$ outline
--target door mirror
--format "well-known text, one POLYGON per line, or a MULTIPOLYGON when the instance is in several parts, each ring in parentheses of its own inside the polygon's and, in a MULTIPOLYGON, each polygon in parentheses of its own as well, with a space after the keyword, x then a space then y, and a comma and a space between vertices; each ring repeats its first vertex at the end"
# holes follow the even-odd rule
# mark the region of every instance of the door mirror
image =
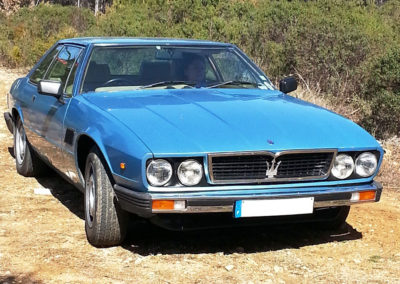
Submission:
POLYGON ((288 77, 281 80, 280 80, 279 84, 279 88, 281 92, 286 93, 286 94, 293 91, 297 89, 297 82, 295 78, 293 77, 288 77))
POLYGON ((40 80, 37 87, 38 91, 40 94, 53 96, 59 98, 61 95, 61 85, 62 85, 60 81, 42 80, 40 80))

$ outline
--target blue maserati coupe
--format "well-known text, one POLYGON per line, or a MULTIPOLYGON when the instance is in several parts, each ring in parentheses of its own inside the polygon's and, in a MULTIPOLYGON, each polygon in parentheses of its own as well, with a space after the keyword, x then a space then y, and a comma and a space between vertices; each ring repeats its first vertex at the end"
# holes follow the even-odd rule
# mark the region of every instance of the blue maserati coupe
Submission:
POLYGON ((26 76, 15 80, 8 95, 8 111, 4 115, 8 128, 14 134, 14 149, 17 172, 24 176, 33 176, 45 173, 49 165, 84 193, 85 227, 87 238, 92 245, 100 247, 118 245, 124 240, 130 213, 170 229, 215 227, 292 221, 313 222, 324 227, 334 228, 344 224, 351 204, 379 201, 382 190, 382 185, 374 180, 382 161, 383 149, 373 137, 353 122, 324 108, 295 98, 286 94, 297 89, 297 81, 292 77, 281 79, 278 90, 263 72, 235 45, 209 41, 149 38, 75 38, 58 41, 41 59, 26 76))

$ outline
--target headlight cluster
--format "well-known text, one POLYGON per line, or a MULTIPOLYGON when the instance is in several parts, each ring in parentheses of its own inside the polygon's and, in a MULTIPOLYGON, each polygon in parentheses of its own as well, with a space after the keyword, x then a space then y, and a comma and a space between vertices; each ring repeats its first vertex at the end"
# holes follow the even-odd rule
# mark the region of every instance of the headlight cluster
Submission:
MULTIPOLYGON (((173 168, 170 162, 166 160, 162 159, 157 159, 151 161, 148 165, 146 171, 146 175, 148 180, 151 185, 156 186, 162 186, 168 183, 171 179, 173 175, 173 168)), ((178 167, 176 174, 181 184, 188 186, 193 186, 199 184, 203 176, 203 168, 200 162, 196 160, 192 159, 188 159, 181 162, 178 167)))
POLYGON ((373 175, 377 169, 378 163, 376 156, 370 152, 364 152, 357 156, 354 162, 353 157, 347 154, 338 154, 335 159, 331 172, 333 176, 339 179, 345 179, 351 176, 354 172, 360 177, 368 177, 373 175))

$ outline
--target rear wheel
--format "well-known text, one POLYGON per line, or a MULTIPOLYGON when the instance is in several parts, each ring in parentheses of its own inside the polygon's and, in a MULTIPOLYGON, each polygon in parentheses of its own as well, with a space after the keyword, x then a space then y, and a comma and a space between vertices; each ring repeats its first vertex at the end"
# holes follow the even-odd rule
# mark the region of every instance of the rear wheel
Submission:
POLYGON ((37 157, 27 139, 23 125, 20 119, 18 119, 14 128, 14 152, 17 172, 22 175, 28 177, 36 176, 43 173, 46 169, 46 165, 37 157))
POLYGON ((111 181, 106 170, 106 165, 97 147, 93 147, 90 152, 87 158, 85 170, 85 228, 88 241, 94 246, 99 247, 105 247, 122 244, 126 234, 127 213, 121 209, 115 199, 115 196, 111 181))

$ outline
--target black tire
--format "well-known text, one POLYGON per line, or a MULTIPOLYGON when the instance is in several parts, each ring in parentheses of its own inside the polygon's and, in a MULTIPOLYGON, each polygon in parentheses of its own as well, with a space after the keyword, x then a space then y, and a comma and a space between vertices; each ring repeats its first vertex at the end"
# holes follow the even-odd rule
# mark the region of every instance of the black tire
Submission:
POLYGON ((28 141, 26 137, 25 131, 21 120, 17 119, 14 129, 14 153, 16 164, 17 172, 23 176, 28 177, 38 176, 43 174, 47 168, 43 161, 38 158, 28 141))
POLYGON ((340 229, 344 227, 346 223, 346 220, 349 214, 350 210, 350 206, 341 206, 337 207, 331 208, 321 210, 322 216, 321 215, 322 218, 317 222, 317 226, 321 229, 325 229, 330 230, 340 229))
POLYGON ((95 247, 107 247, 121 244, 124 240, 126 235, 126 229, 128 213, 122 210, 116 201, 113 187, 106 169, 106 164, 100 152, 97 147, 93 147, 87 157, 85 169, 85 218, 85 228, 88 241, 95 247))

